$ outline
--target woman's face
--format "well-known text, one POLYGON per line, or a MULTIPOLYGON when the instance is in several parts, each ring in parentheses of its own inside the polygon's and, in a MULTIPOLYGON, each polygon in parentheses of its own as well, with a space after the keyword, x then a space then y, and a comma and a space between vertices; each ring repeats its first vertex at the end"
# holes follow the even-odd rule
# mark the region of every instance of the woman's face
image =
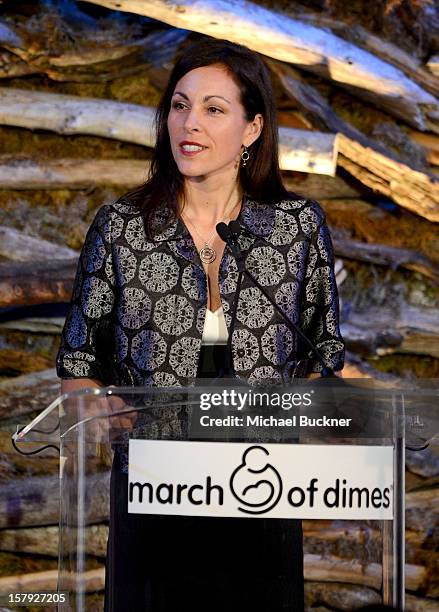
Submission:
POLYGON ((211 65, 197 68, 185 74, 178 82, 174 90, 167 122, 172 152, 180 172, 187 177, 206 177, 216 175, 223 178, 230 173, 236 177, 243 145, 250 146, 257 138, 262 130, 263 118, 259 113, 252 122, 247 122, 244 115, 245 111, 239 100, 240 91, 234 81, 220 65, 211 65), (192 151, 183 147, 184 141, 196 143, 204 148, 192 151))

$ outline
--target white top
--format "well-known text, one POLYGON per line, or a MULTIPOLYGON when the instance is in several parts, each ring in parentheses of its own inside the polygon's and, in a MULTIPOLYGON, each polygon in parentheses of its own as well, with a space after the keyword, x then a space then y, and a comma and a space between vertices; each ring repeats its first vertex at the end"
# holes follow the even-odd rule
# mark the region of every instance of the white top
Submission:
POLYGON ((206 315, 202 338, 202 345, 223 344, 227 344, 228 338, 228 332, 222 306, 220 306, 217 310, 213 312, 206 308, 206 315))

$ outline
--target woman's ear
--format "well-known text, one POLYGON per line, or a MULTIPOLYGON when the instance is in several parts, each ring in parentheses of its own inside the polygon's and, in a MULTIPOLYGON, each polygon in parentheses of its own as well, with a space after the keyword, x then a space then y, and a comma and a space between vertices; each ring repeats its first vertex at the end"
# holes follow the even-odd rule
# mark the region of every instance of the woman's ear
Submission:
POLYGON ((247 129, 246 139, 247 143, 243 146, 249 147, 252 144, 257 140, 261 133, 263 128, 264 122, 263 116, 259 112, 255 117, 252 122, 250 122, 247 129))

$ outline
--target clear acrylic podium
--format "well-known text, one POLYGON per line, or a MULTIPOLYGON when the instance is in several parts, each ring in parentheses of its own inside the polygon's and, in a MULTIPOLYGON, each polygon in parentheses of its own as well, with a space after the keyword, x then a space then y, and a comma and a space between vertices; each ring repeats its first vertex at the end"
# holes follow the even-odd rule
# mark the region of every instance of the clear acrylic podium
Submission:
MULTIPOLYGON (((304 572, 306 580, 365 585, 374 590, 382 603, 404 610, 404 447, 421 448, 437 431, 437 390, 376 388, 366 380, 323 379, 319 380, 297 380, 290 386, 249 387, 235 380, 203 381, 199 386, 163 388, 107 388, 81 391, 62 396, 13 437, 22 449, 27 442, 58 445, 60 452, 60 521, 58 590, 69 593, 69 603, 58 605, 58 610, 86 610, 89 596, 103 590, 103 568, 110 513, 110 478, 115 452, 128 473, 130 507, 126 513, 143 515, 238 516, 250 522, 263 518, 302 519, 304 528, 304 572), (265 452, 267 463, 244 464, 250 448, 257 462, 265 452), (204 499, 203 485, 208 481, 216 501, 204 499), (265 476, 246 487, 241 478, 260 474, 265 476), (254 466, 245 475, 241 468, 254 466)), ((107 582, 114 573, 107 560, 107 582)), ((241 588, 253 588, 248 582, 241 588)))

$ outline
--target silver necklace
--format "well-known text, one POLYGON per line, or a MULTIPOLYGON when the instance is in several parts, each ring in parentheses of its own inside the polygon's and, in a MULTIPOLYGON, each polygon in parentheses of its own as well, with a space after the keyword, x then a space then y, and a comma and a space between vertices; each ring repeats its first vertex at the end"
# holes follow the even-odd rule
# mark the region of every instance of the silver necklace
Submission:
MULTIPOLYGON (((216 233, 216 226, 211 236, 207 240, 202 236, 201 236, 195 226, 185 214, 184 218, 190 223, 198 237, 205 243, 203 247, 199 250, 199 254, 201 261, 205 264, 209 264, 215 261, 217 255, 215 249, 210 245, 216 233)), ((240 203, 241 199, 237 204, 235 204, 228 214, 230 215, 239 203, 240 203)))

